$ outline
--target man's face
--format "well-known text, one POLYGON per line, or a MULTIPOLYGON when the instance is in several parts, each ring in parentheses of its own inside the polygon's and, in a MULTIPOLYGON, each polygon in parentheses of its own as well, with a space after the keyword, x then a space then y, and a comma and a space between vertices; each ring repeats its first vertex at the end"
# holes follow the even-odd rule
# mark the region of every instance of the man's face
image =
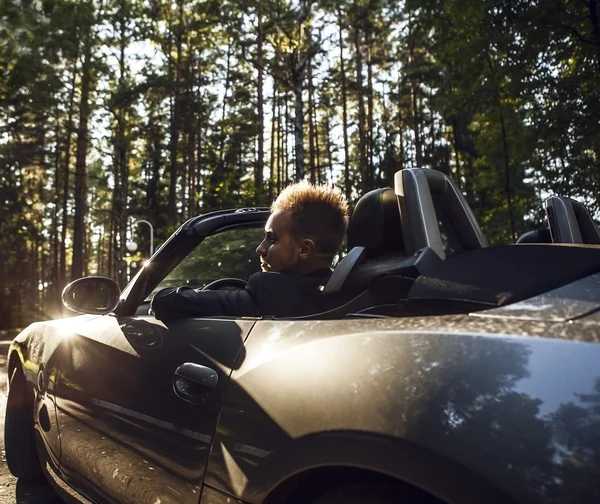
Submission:
POLYGON ((300 250, 300 243, 292 234, 292 216, 290 211, 274 211, 270 216, 265 225, 265 237, 256 250, 260 257, 261 263, 261 267, 264 272, 274 272, 292 274, 299 274, 300 260, 299 256, 300 250))

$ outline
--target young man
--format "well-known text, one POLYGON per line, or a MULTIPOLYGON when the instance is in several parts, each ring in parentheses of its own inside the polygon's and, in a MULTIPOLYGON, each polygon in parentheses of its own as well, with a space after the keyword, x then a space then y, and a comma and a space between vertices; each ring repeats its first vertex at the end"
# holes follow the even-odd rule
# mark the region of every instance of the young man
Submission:
POLYGON ((348 219, 348 205, 340 190, 324 186, 316 186, 304 181, 289 186, 281 193, 272 206, 272 212, 265 226, 265 237, 257 248, 261 263, 262 272, 252 275, 243 291, 198 291, 189 287, 169 288, 157 292, 152 301, 152 309, 157 319, 164 321, 188 317, 215 316, 271 316, 280 317, 301 315, 309 301, 328 278, 332 261, 345 235, 348 219))

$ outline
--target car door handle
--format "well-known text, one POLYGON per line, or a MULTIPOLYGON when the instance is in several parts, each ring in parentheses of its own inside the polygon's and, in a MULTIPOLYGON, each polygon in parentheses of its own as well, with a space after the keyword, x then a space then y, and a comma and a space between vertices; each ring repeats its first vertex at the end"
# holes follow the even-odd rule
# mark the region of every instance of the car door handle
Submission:
POLYGON ((211 392, 215 390, 218 384, 218 375, 216 371, 208 367, 193 363, 183 363, 175 370, 173 387, 177 396, 186 401, 195 404, 201 404, 209 398, 211 392))

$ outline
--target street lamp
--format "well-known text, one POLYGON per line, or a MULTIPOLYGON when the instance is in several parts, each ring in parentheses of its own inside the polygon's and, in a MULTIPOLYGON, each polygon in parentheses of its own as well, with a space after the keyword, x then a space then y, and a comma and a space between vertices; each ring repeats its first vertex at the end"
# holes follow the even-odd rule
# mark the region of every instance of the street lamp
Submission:
MULTIPOLYGON (((138 224, 143 223, 148 225, 150 229, 150 257, 152 256, 154 251, 153 238, 153 227, 151 223, 146 220, 137 220, 132 224, 132 228, 138 224)), ((132 241, 126 243, 126 247, 128 251, 132 253, 136 251, 138 246, 136 242, 132 240, 132 241)))

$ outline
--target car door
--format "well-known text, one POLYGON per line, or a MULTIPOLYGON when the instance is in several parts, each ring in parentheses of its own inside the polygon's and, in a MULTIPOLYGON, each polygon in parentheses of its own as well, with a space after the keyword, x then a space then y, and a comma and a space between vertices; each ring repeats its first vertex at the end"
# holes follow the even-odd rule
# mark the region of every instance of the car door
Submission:
MULTIPOLYGON (((141 275, 125 290, 125 298, 146 289, 142 300, 131 314, 119 313, 97 317, 75 328, 64 343, 56 388, 56 401, 62 446, 60 468, 65 481, 95 502, 171 504, 197 504, 224 391, 235 363, 243 356, 243 343, 254 323, 254 319, 213 318, 185 319, 164 324, 147 313, 152 290, 171 285, 187 285, 199 287, 221 277, 241 277, 245 279, 259 267, 254 249, 262 238, 265 211, 238 219, 223 219, 199 244, 177 261, 178 237, 171 241, 167 251, 159 251, 145 268, 151 269, 150 282, 141 275)), ((188 229, 181 247, 189 248, 189 236, 195 234, 188 229)), ((200 220, 194 229, 203 228, 200 220)))

